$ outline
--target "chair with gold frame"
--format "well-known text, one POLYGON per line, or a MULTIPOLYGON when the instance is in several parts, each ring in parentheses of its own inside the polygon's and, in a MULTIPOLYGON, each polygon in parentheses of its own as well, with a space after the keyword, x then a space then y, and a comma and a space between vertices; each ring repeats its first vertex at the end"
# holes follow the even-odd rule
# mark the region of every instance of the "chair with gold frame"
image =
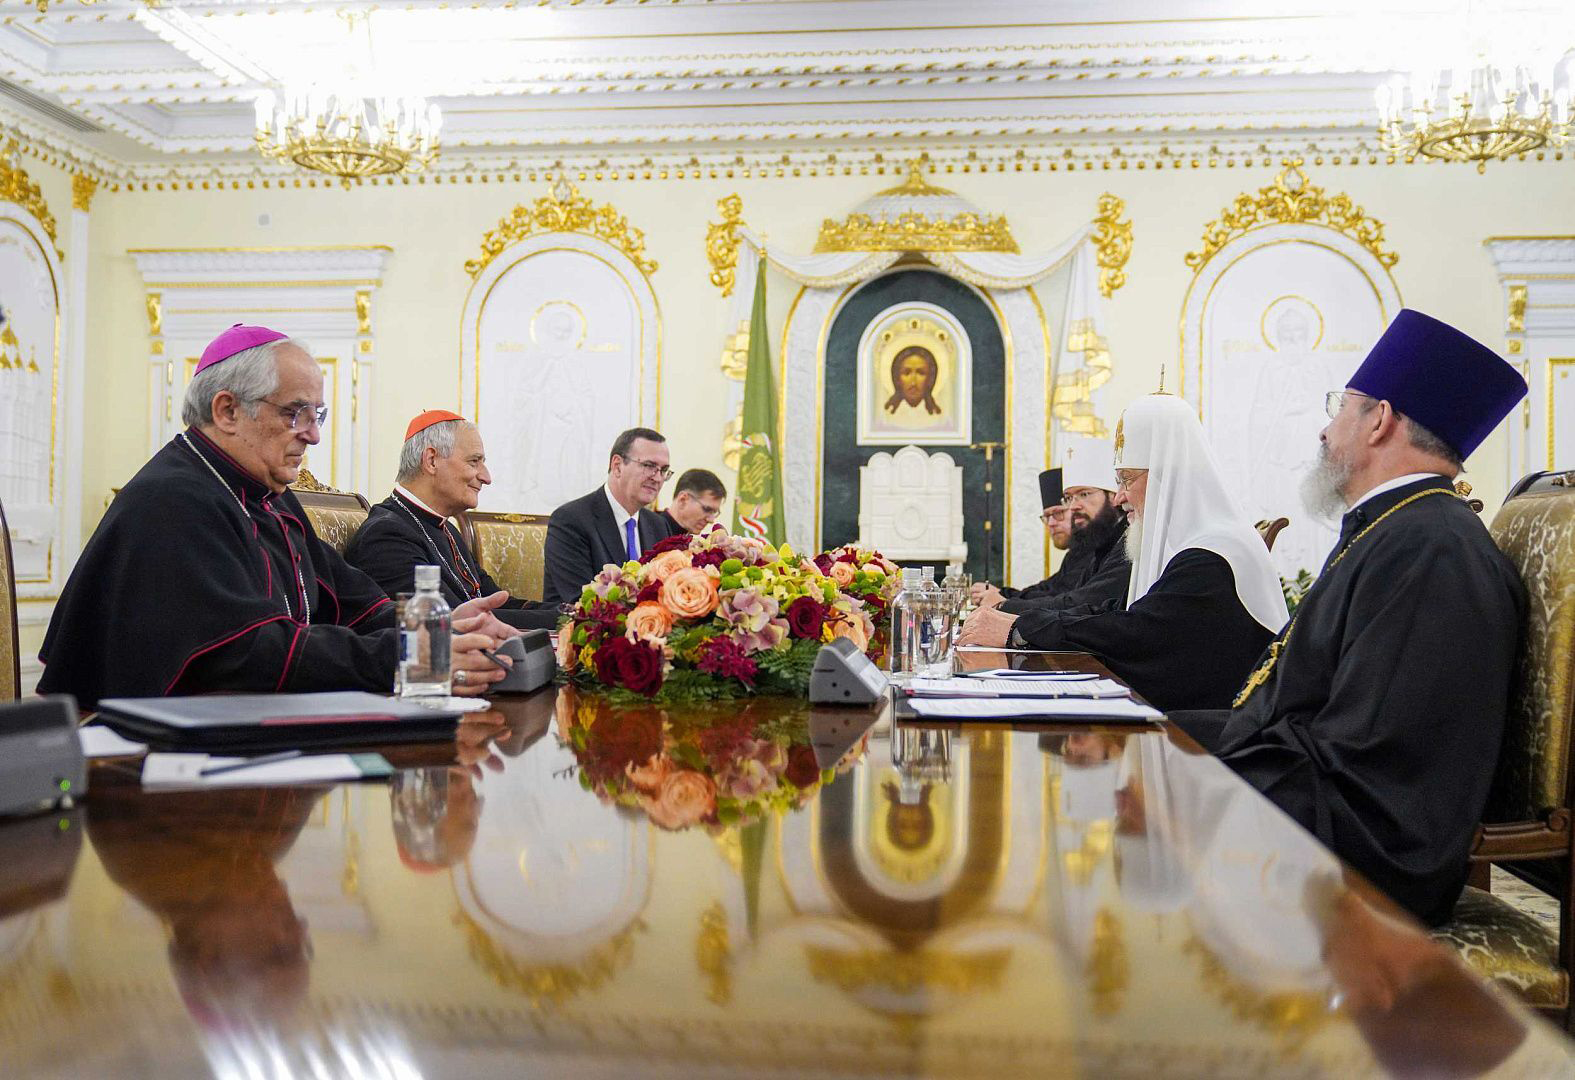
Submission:
POLYGON ((19 632, 17 614, 17 600, 15 570, 9 530, 3 506, 0 506, 0 592, 3 592, 4 612, 0 616, 0 701, 17 700, 21 694, 19 632))
POLYGON ((544 559, 548 516, 497 512, 469 511, 458 516, 461 533, 481 567, 504 589, 514 597, 530 601, 541 601, 544 594, 544 559))
POLYGON ((291 489, 301 504, 318 536, 342 555, 351 539, 368 517, 370 506, 367 499, 358 493, 340 491, 322 484, 304 467, 291 489))
POLYGON ((1534 474, 1518 483, 1490 526, 1494 540, 1518 568, 1530 601, 1517 660, 1503 745, 1487 809, 1471 850, 1472 877, 1448 924, 1435 930, 1435 936, 1454 946, 1469 965, 1568 1027, 1571 1023, 1570 980, 1575 967, 1575 845, 1571 734, 1575 726, 1575 472, 1534 474), (1544 890, 1558 902, 1559 917, 1556 929, 1488 891, 1490 867, 1495 863, 1544 890))
POLYGON ((1256 522, 1255 527, 1267 547, 1271 552, 1278 535, 1290 524, 1289 518, 1283 516, 1271 520, 1267 519, 1256 522))

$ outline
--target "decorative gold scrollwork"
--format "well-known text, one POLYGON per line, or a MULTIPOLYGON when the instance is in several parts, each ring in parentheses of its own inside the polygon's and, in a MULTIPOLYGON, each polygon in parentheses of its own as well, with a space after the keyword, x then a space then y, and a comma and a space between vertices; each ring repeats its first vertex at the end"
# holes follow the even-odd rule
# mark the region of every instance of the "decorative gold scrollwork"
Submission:
POLYGON ((363 290, 356 292, 354 299, 359 334, 371 334, 371 292, 363 290))
POLYGON ((1242 194, 1203 230, 1203 249, 1186 254, 1184 262, 1191 269, 1196 270, 1229 242, 1254 229, 1271 225, 1304 224, 1323 225, 1345 234, 1363 246, 1387 269, 1398 263, 1399 255, 1383 249, 1383 224, 1368 215, 1345 194, 1328 195, 1322 187, 1312 185, 1300 167, 1301 159, 1287 160, 1272 185, 1260 188, 1256 195, 1242 194))
POLYGON ((712 267, 710 281, 720 289, 723 297, 732 295, 735 283, 738 251, 741 241, 737 231, 742 224, 742 201, 739 195, 731 194, 717 201, 724 220, 719 223, 708 223, 705 245, 708 259, 712 267))
POLYGON ((1124 210, 1124 200, 1106 192, 1098 199, 1098 211, 1094 219, 1097 230, 1095 234, 1096 260, 1100 268, 1099 289, 1102 296, 1108 298, 1126 282, 1124 268, 1132 250, 1132 225, 1130 221, 1123 222, 1119 220, 1124 210))
POLYGON ((63 253, 58 245, 57 226, 39 187, 17 161, 20 148, 17 138, 9 138, 0 154, 0 201, 8 201, 20 205, 34 216, 42 226, 49 237, 58 257, 63 259, 63 253))
MULTIPOLYGON (((948 217, 909 210, 890 218, 878 219, 867 213, 853 212, 841 223, 828 219, 823 222, 814 251, 820 253, 881 251, 984 252, 1019 253, 1019 248, 1004 216, 964 212, 948 217)), ((899 186, 879 192, 877 196, 897 196, 912 199, 953 197, 956 193, 930 184, 922 177, 927 161, 921 157, 908 162, 908 178, 899 186)))
POLYGON ((568 232, 590 235, 617 247, 647 276, 656 271, 659 265, 645 254, 643 231, 633 226, 609 203, 596 208, 588 197, 580 195, 576 187, 560 176, 547 195, 537 199, 531 207, 519 205, 483 238, 481 256, 465 262, 465 271, 474 279, 478 278, 490 263, 511 245, 532 235, 545 233, 568 232))
POLYGON ((149 292, 146 296, 145 304, 150 336, 156 337, 162 334, 162 294, 155 292, 149 292))
POLYGON ((95 178, 82 174, 72 174, 72 203, 74 208, 85 213, 90 211, 90 204, 98 186, 98 182, 95 178))
POLYGON ((1528 287, 1523 284, 1509 286, 1508 293, 1507 333, 1523 333, 1525 329, 1525 316, 1528 299, 1528 287))

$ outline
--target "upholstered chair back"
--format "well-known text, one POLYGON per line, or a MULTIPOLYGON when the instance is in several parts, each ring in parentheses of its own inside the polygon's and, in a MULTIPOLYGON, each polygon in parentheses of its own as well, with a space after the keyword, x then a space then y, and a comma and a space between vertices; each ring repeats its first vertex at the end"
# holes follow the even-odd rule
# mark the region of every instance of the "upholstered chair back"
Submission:
POLYGON ((513 596, 525 600, 540 601, 544 594, 544 553, 548 519, 547 515, 531 515, 495 512, 469 511, 461 523, 462 531, 480 565, 499 585, 513 596))
POLYGON ((292 489, 309 519, 313 529, 321 539, 343 555, 350 540, 369 516, 370 504, 360 493, 345 492, 323 485, 304 469, 292 489))
POLYGON ((1552 811, 1568 807, 1572 725, 1575 721, 1575 472, 1567 483, 1546 485, 1509 499, 1492 522, 1491 533, 1498 546, 1513 561, 1525 585, 1530 601, 1517 659, 1505 737, 1485 822, 1540 821, 1552 811))
POLYGON ((0 601, 4 601, 0 613, 0 701, 17 700, 20 696, 20 655, 15 574, 9 530, 3 506, 0 506, 0 601))

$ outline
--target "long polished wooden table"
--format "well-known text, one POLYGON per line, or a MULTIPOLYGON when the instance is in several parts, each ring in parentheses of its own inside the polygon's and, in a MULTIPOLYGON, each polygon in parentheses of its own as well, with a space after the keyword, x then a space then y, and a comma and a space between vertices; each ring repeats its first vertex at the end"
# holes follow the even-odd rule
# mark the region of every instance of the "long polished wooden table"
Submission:
MULTIPOLYGON (((0 827, 0 1073, 1 1077, 984 1076, 1559 1076, 1575 1072, 1564 1036, 1470 973, 1234 774, 1165 727, 922 726, 893 721, 890 707, 838 710, 764 699, 693 708, 615 707, 596 694, 554 688, 499 700, 448 744, 387 749, 399 770, 389 783, 147 794, 138 785, 135 760, 97 763, 84 808, 0 827)), ((1097 668, 1087 657, 1011 658, 1011 662, 1097 668)), ((1001 654, 973 654, 970 665, 1002 666, 1001 654)))

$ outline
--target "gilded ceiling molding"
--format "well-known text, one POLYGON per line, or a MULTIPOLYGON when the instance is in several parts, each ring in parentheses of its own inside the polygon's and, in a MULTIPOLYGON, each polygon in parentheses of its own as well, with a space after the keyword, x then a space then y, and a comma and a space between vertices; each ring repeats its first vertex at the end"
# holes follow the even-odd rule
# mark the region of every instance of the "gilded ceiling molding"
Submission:
POLYGON ((1099 291, 1103 297, 1110 298, 1126 281, 1124 267, 1131 253, 1132 239, 1132 225, 1130 221, 1123 222, 1119 219, 1124 210, 1124 200, 1106 192, 1098 199, 1098 212, 1094 219, 1095 227, 1096 261, 1100 268, 1099 291))
POLYGON ((1204 229, 1202 250, 1185 255, 1185 264, 1195 271, 1232 240, 1254 229, 1271 225, 1304 224, 1322 225, 1345 234, 1367 249, 1386 270, 1398 263, 1398 254, 1383 249, 1383 223, 1369 216, 1345 194, 1327 195, 1323 188, 1310 183, 1300 167, 1301 159, 1287 160, 1272 185, 1260 188, 1257 195, 1242 194, 1204 229))
POLYGON ((90 211, 91 201, 97 190, 99 180, 83 174, 72 174, 72 200, 73 208, 85 213, 90 211))
POLYGON ((739 246, 741 242, 738 231, 742 224, 742 200, 735 192, 718 201, 723 219, 720 223, 709 223, 705 243, 707 256, 712 268, 710 282, 720 288, 722 297, 730 296, 734 289, 739 246))
MULTIPOLYGON (((1004 216, 964 211, 949 217, 911 209, 880 217, 864 212, 853 212, 841 223, 828 219, 823 222, 814 253, 886 251, 921 252, 991 252, 1020 253, 1004 216)), ((909 161, 907 178, 901 185, 878 192, 876 198, 890 198, 895 206, 910 202, 919 207, 929 201, 957 199, 954 192, 928 184, 923 175, 929 160, 922 157, 909 161)))
POLYGON ((645 254, 643 231, 628 224, 610 203, 597 208, 560 174, 547 195, 537 199, 531 208, 519 205, 483 238, 481 257, 465 262, 465 271, 476 280, 491 262, 511 245, 534 234, 562 232, 580 233, 596 237, 618 248, 647 276, 655 271, 659 265, 645 254))
POLYGON ((63 260, 64 256, 58 243, 56 222, 48 207, 39 187, 17 161, 20 147, 17 139, 9 138, 0 154, 0 200, 16 203, 31 213, 39 222, 49 237, 58 257, 63 260))

